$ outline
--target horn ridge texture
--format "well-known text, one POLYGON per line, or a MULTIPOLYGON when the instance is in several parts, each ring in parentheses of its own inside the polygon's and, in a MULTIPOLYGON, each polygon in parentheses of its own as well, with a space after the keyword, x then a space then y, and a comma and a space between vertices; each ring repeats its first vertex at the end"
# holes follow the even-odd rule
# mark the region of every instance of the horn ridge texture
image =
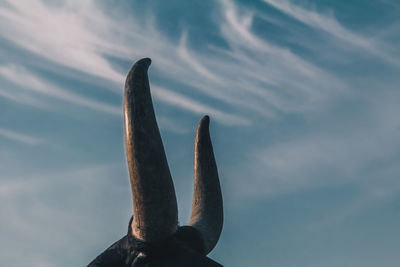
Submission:
POLYGON ((176 196, 162 141, 157 124, 152 102, 147 71, 151 63, 150 58, 144 58, 135 63, 128 75, 125 83, 124 104, 124 114, 125 136, 126 153, 133 199, 134 216, 131 226, 133 235, 138 239, 148 242, 155 242, 163 239, 175 233, 178 225, 176 196))
POLYGON ((206 253, 207 254, 214 248, 217 243, 221 233, 223 224, 223 203, 218 173, 216 164, 209 132, 209 116, 204 116, 200 122, 197 129, 194 145, 194 189, 192 205, 192 210, 189 225, 197 229, 202 235, 206 253))

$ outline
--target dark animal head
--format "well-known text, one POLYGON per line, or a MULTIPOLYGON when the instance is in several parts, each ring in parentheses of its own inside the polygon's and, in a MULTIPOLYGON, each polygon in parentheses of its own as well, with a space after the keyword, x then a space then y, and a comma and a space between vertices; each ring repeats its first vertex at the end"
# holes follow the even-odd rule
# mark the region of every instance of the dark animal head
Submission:
POLYGON ((124 266, 178 266, 222 266, 205 256, 215 247, 221 233, 223 222, 223 206, 218 174, 209 133, 209 117, 205 116, 200 122, 196 134, 194 145, 194 190, 191 217, 187 226, 179 226, 177 216, 177 205, 174 187, 156 120, 151 97, 147 72, 151 62, 149 58, 138 60, 127 76, 124 98, 124 113, 126 150, 133 200, 134 215, 130 222, 127 235, 115 243, 93 261, 89 266, 115 267, 124 266))

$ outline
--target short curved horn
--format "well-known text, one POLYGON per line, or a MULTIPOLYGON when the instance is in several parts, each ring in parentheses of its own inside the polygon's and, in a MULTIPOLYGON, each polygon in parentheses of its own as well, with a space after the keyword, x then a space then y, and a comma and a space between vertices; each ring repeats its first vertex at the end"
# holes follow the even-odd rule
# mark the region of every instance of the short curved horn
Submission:
POLYGON ((202 235, 206 253, 207 254, 213 249, 218 241, 223 225, 223 203, 219 180, 218 173, 209 132, 209 117, 205 116, 201 120, 197 129, 194 145, 194 189, 192 205, 192 210, 189 225, 199 230, 202 235))
POLYGON ((175 192, 162 141, 157 124, 152 102, 147 71, 151 63, 150 58, 144 58, 135 63, 127 77, 125 86, 124 103, 125 136, 126 150, 133 200, 134 214, 131 226, 133 235, 137 238, 147 242, 152 242, 163 239, 175 233, 177 226, 177 206, 175 192))

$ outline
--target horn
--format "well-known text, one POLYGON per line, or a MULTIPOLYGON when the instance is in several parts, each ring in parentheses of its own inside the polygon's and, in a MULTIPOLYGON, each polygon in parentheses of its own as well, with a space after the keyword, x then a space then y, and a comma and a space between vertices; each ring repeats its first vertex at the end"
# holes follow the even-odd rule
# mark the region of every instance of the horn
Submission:
POLYGON ((178 225, 176 196, 162 141, 157 124, 152 102, 147 71, 151 63, 150 58, 144 58, 135 63, 128 75, 125 83, 124 104, 124 115, 125 135, 126 153, 133 199, 134 216, 131 226, 133 235, 137 238, 146 242, 152 242, 161 240, 175 233, 178 225))
POLYGON ((207 254, 215 247, 221 233, 223 224, 223 203, 218 173, 209 132, 209 116, 204 116, 200 122, 197 129, 194 145, 194 189, 191 215, 189 225, 197 229, 202 235, 206 253, 207 254))

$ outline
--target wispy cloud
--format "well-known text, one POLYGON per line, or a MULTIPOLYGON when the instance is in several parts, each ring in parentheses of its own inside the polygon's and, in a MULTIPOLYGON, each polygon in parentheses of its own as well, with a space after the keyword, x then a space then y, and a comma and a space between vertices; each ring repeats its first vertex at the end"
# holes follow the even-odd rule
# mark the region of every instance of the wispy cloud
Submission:
MULTIPOLYGON (((28 4, 17 1, 10 1, 0 6, 0 18, 3 37, 23 48, 61 66, 80 72, 100 77, 116 84, 109 89, 121 93, 125 74, 114 68, 108 58, 110 56, 122 59, 139 58, 145 55, 153 57, 158 78, 172 80, 181 84, 179 90, 171 89, 169 85, 162 85, 163 91, 158 90, 158 99, 172 106, 195 114, 204 113, 214 114, 219 122, 229 125, 248 125, 261 119, 273 118, 282 113, 302 113, 324 109, 338 91, 343 91, 349 86, 334 74, 329 72, 294 53, 287 47, 274 45, 264 38, 260 37, 252 28, 255 12, 251 9, 240 7, 230 0, 221 0, 221 15, 218 19, 216 32, 228 44, 229 48, 211 47, 202 52, 190 49, 189 43, 190 32, 183 30, 180 40, 173 40, 158 30, 151 18, 141 21, 118 10, 106 13, 101 6, 90 1, 78 2, 63 2, 50 6, 39 0, 34 0, 28 4), (193 95, 199 94, 207 98, 212 98, 223 105, 211 107, 193 95), (40 29, 42 35, 34 34, 36 29, 40 29), (116 14, 123 14, 124 19, 119 18, 116 14)), ((336 21, 333 16, 321 14, 312 10, 307 10, 288 1, 265 0, 266 3, 309 26, 328 33, 338 38, 377 53, 381 53, 373 41, 352 32, 336 21)), ((94 101, 69 92, 57 90, 57 94, 66 100, 95 109, 115 114, 120 113, 115 107, 94 101)), ((101 84, 101 80, 95 79, 91 81, 101 84)), ((48 88, 50 84, 46 81, 43 85, 48 88)))
MULTIPOLYGON (((154 67, 161 78, 175 81, 182 84, 180 93, 163 85, 171 94, 163 94, 164 97, 184 95, 175 101, 176 107, 195 113, 203 112, 217 115, 216 120, 229 125, 243 125, 262 118, 271 118, 282 112, 306 112, 323 106, 331 90, 344 87, 341 81, 304 59, 294 54, 288 49, 275 46, 258 36, 251 28, 254 15, 252 11, 243 12, 232 2, 227 0, 221 1, 222 15, 217 23, 219 33, 230 48, 212 47, 206 52, 192 51, 187 44, 191 32, 184 31, 179 41, 172 40, 156 29, 151 19, 140 22, 135 18, 125 15, 123 20, 111 12, 107 13, 92 1, 76 2, 64 2, 50 6, 38 0, 34 0, 28 4, 17 1, 10 1, 0 6, 0 18, 3 37, 23 48, 61 66, 108 80, 118 85, 111 89, 122 88, 124 74, 112 67, 106 56, 118 57, 122 59, 137 58, 147 55, 155 59, 154 67), (215 99, 227 108, 210 107, 204 104, 188 105, 199 101, 193 99, 193 94, 199 94, 215 99), (35 34, 39 28, 41 35, 35 34)), ((83 105, 85 101, 70 96, 83 105)), ((96 108, 96 104, 84 104, 96 108)), ((169 97, 165 102, 171 102, 169 97)))
MULTIPOLYGON (((304 112, 312 110, 321 106, 332 91, 345 87, 340 80, 327 73, 322 69, 303 58, 295 54, 288 48, 276 46, 258 36, 252 29, 252 23, 254 16, 251 11, 243 11, 232 2, 227 0, 223 0, 224 19, 221 23, 221 34, 230 46, 229 56, 233 58, 237 63, 237 67, 232 77, 236 77, 240 80, 234 80, 233 84, 240 88, 244 88, 254 96, 261 100, 263 106, 269 106, 274 110, 280 112, 304 112)), ((223 61, 230 62, 229 58, 223 61)))
POLYGON ((45 143, 41 139, 24 134, 18 132, 3 128, 0 128, 0 137, 3 137, 8 139, 14 141, 29 145, 33 146, 42 144, 45 143))
MULTIPOLYGON (((42 79, 20 66, 11 65, 1 66, 0 64, 0 76, 9 81, 17 85, 24 90, 30 90, 37 93, 49 96, 81 106, 104 112, 109 113, 113 115, 121 115, 122 113, 120 108, 104 103, 90 99, 60 88, 57 86, 49 82, 42 79)), ((12 98, 16 100, 19 96, 11 95, 12 98)))
POLYGON ((182 108, 182 109, 199 114, 205 114, 209 113, 211 115, 216 119, 224 122, 224 124, 231 125, 248 125, 249 121, 244 118, 228 114, 217 109, 206 105, 184 96, 157 86, 153 86, 153 89, 152 89, 154 97, 159 100, 173 106, 182 108))
POLYGON ((361 114, 346 113, 345 117, 335 114, 324 113, 324 120, 313 126, 312 130, 260 147, 256 147, 251 152, 246 165, 241 165, 241 170, 232 170, 245 173, 237 178, 238 191, 249 196, 272 196, 335 184, 354 183, 362 187, 364 193, 359 203, 353 205, 362 209, 362 203, 370 203, 384 199, 398 191, 400 187, 396 173, 400 142, 398 138, 400 131, 400 119, 393 116, 399 112, 397 103, 400 95, 393 92, 387 95, 368 99, 368 109, 362 109, 361 114), (239 190, 242 176, 246 175, 250 177, 247 188, 239 190), (380 197, 373 197, 379 191, 380 197), (336 117, 333 123, 332 116, 336 117), (381 103, 385 103, 384 108, 381 103))
POLYGON ((386 48, 376 41, 374 36, 368 38, 360 34, 352 32, 352 31, 346 28, 335 19, 333 12, 325 13, 318 12, 314 6, 306 8, 299 5, 295 4, 288 0, 263 0, 263 1, 291 17, 310 27, 323 31, 343 41, 356 47, 364 49, 369 52, 384 59, 385 61, 400 65, 399 59, 388 53, 383 49, 386 48))
POLYGON ((106 78, 119 83, 123 78, 121 74, 117 73, 101 55, 102 48, 110 44, 111 40, 108 40, 104 45, 99 47, 105 40, 101 40, 98 33, 102 25, 98 22, 104 22, 100 19, 105 18, 103 14, 99 14, 99 9, 93 7, 90 1, 84 1, 81 3, 71 1, 60 3, 57 5, 47 5, 41 1, 35 0, 28 3, 21 1, 5 1, 0 7, 1 32, 3 37, 11 41, 21 47, 44 58, 65 66, 93 75, 106 78), (99 16, 97 21, 96 16, 99 16))
MULTIPOLYGON (((183 77, 190 82, 182 82, 190 85, 201 84, 202 77, 196 77, 198 68, 194 65, 186 71, 187 65, 180 58, 173 42, 161 34, 152 26, 151 21, 146 24, 140 23, 131 18, 123 21, 107 14, 91 1, 86 1, 77 3, 67 2, 53 6, 49 6, 40 1, 35 0, 28 4, 17 1, 10 2, 0 7, 0 20, 2 20, 2 36, 8 40, 27 50, 62 66, 109 80, 118 85, 113 88, 123 88, 124 74, 112 68, 107 59, 108 55, 126 60, 128 58, 137 58, 147 55, 153 56, 156 60, 155 68, 163 70, 162 75, 179 80, 183 77), (41 35, 34 34, 35 29, 40 29, 41 35)), ((54 85, 43 81, 39 83, 36 78, 34 89, 78 104, 116 114, 121 113, 113 107, 90 100, 61 89, 54 85)), ((210 108, 192 99, 187 95, 173 101, 179 104, 174 107, 198 114, 200 110, 205 113, 215 114, 222 123, 243 125, 243 118, 237 116, 237 123, 234 122, 235 115, 230 115, 216 108, 210 108)), ((179 96, 179 93, 172 92, 168 94, 163 90, 164 96, 170 96, 163 101, 171 103, 171 95, 179 96)), ((3 74, 10 78, 10 66, 6 71, 3 66, 3 74)), ((207 93, 219 91, 211 84, 207 93)), ((219 100, 224 99, 223 93, 219 93, 219 100)), ((15 79, 12 81, 22 83, 15 79)), ((28 77, 33 78, 32 73, 28 77)))
POLYGON ((18 93, 17 93, 13 90, 10 88, 2 87, 4 88, 0 88, 0 97, 7 99, 19 104, 27 105, 32 106, 36 108, 44 108, 47 106, 45 102, 39 100, 38 98, 28 94, 23 94, 22 92, 18 93))

